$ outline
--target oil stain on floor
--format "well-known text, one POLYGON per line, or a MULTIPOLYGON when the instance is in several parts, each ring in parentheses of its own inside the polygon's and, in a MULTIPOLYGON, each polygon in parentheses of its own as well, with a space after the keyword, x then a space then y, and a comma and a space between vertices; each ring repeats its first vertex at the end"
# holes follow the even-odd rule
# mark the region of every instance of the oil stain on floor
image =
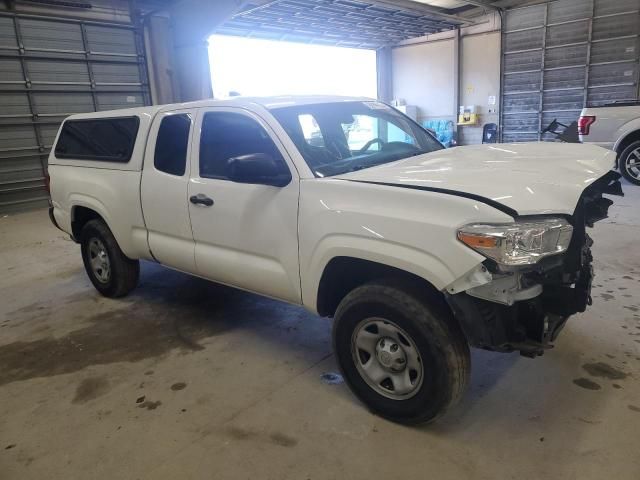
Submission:
POLYGON ((45 377, 78 371, 91 365, 99 365, 117 362, 134 362, 144 359, 159 356, 171 350, 179 348, 188 351, 194 351, 202 348, 197 341, 217 333, 214 325, 189 316, 174 316, 175 311, 160 312, 146 305, 134 304, 133 306, 103 313, 90 317, 91 324, 60 338, 48 337, 32 341, 18 341, 0 347, 0 386, 12 382, 38 377, 45 377))
POLYGON ((146 400, 144 401, 137 406, 141 408, 149 410, 154 410, 162 404, 162 402, 160 401, 152 401, 146 400))
MULTIPOLYGON (((174 350, 190 353, 202 350, 201 340, 222 334, 236 326, 259 318, 262 325, 276 323, 294 307, 192 277, 162 270, 147 277, 137 290, 124 301, 98 298, 91 290, 75 293, 63 299, 64 303, 57 308, 56 315, 61 316, 60 309, 68 309, 68 318, 77 318, 81 328, 59 337, 50 336, 0 345, 0 386, 13 382, 76 372, 92 365, 101 365, 119 362, 135 362, 145 359, 158 357, 174 350), (94 313, 96 302, 103 307, 99 313, 94 313)), ((6 315, 12 324, 45 323, 51 318, 52 305, 35 303, 6 315)), ((76 403, 80 403, 103 388, 93 380, 79 387, 76 403)))
POLYGON ((77 387, 75 395, 72 401, 75 404, 82 404, 106 394, 109 390, 109 383, 106 377, 101 376, 99 377, 90 377, 83 380, 80 383, 77 387))
POLYGON ((251 440, 263 443, 269 443, 283 447, 293 447, 298 444, 298 439, 280 432, 275 432, 268 434, 262 432, 258 432, 238 427, 233 426, 225 429, 223 433, 235 440, 242 441, 246 441, 251 440))
POLYGON ((597 383, 592 381, 592 380, 582 377, 573 380, 573 383, 582 388, 590 390, 600 390, 601 386, 597 383))
POLYGON ((627 373, 615 368, 604 362, 599 362, 595 363, 591 363, 585 364, 581 367, 590 375, 594 377, 604 378, 612 380, 619 380, 624 379, 628 376, 627 373))

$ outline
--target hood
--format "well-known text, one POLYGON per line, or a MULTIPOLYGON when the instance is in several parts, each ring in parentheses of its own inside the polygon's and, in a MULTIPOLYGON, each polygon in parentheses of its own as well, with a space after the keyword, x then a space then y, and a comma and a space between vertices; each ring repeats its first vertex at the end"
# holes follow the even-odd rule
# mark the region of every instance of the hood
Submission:
POLYGON ((356 181, 389 184, 402 187, 452 191, 472 198, 483 197, 490 204, 498 203, 522 215, 541 214, 572 214, 584 189, 614 167, 615 153, 593 145, 541 142, 537 143, 503 144, 489 144, 458 147, 436 151, 387 164, 344 174, 333 178, 356 181))

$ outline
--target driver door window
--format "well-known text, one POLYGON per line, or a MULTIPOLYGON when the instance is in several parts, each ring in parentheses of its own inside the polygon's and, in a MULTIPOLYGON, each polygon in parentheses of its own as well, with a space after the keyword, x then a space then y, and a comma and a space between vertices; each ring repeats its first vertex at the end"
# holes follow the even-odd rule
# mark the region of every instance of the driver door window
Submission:
POLYGON ((227 179, 227 166, 229 159, 246 154, 261 153, 268 154, 285 168, 285 164, 280 152, 266 131, 256 121, 245 115, 231 112, 206 112, 203 119, 200 143, 199 166, 199 173, 202 178, 221 179, 227 179))

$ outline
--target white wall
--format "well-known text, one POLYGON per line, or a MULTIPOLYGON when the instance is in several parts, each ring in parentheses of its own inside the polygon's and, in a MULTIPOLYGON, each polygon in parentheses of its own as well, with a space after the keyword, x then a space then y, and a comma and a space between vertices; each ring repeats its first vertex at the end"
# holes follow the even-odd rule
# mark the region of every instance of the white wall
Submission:
POLYGON ((481 34, 462 36, 460 43, 460 104, 465 105, 477 105, 480 116, 479 126, 459 126, 458 131, 460 144, 472 144, 481 143, 482 135, 482 126, 486 123, 498 123, 498 119, 500 79, 500 31, 481 34), (496 100, 494 105, 489 105, 489 96, 496 100))
POLYGON ((461 29, 459 45, 459 100, 455 99, 455 32, 448 31, 405 41, 392 49, 392 90, 394 99, 404 99, 407 104, 418 106, 419 121, 434 119, 443 119, 457 121, 458 105, 477 105, 480 116, 479 126, 458 126, 458 144, 481 143, 482 124, 487 123, 497 123, 499 114, 500 58, 500 17, 495 13, 478 19, 477 25, 461 29), (490 96, 495 96, 496 104, 490 106, 488 101, 490 96))
POLYGON ((404 99, 408 105, 414 105, 418 107, 419 120, 438 119, 455 119, 454 102, 454 39, 448 39, 431 42, 397 47, 392 49, 392 89, 394 99, 404 99))

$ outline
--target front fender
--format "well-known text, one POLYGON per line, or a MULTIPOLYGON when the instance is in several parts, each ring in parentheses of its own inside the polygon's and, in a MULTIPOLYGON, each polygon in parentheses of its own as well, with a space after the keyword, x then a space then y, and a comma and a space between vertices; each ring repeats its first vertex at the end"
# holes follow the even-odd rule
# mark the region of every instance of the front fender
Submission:
POLYGON ((512 217, 488 205, 471 199, 431 192, 331 179, 318 179, 301 182, 301 195, 299 219, 299 242, 300 268, 303 302, 306 307, 312 310, 316 308, 319 283, 326 267, 334 257, 348 257, 377 263, 401 270, 426 280, 438 290, 442 290, 482 262, 485 258, 456 239, 456 231, 460 226, 477 221, 496 222, 512 221, 512 217))
MULTIPOLYGON (((315 307, 317 303, 318 287, 325 269, 331 260, 337 257, 347 257, 370 261, 402 270, 422 278, 432 284, 436 289, 441 290, 454 281, 459 276, 437 257, 425 251, 414 248, 410 246, 397 244, 383 239, 370 238, 354 235, 334 234, 325 237, 317 244, 308 264, 307 274, 302 276, 303 280, 303 303, 309 307, 315 307)), ((471 251, 469 258, 470 268, 481 262, 483 258, 471 251)))

